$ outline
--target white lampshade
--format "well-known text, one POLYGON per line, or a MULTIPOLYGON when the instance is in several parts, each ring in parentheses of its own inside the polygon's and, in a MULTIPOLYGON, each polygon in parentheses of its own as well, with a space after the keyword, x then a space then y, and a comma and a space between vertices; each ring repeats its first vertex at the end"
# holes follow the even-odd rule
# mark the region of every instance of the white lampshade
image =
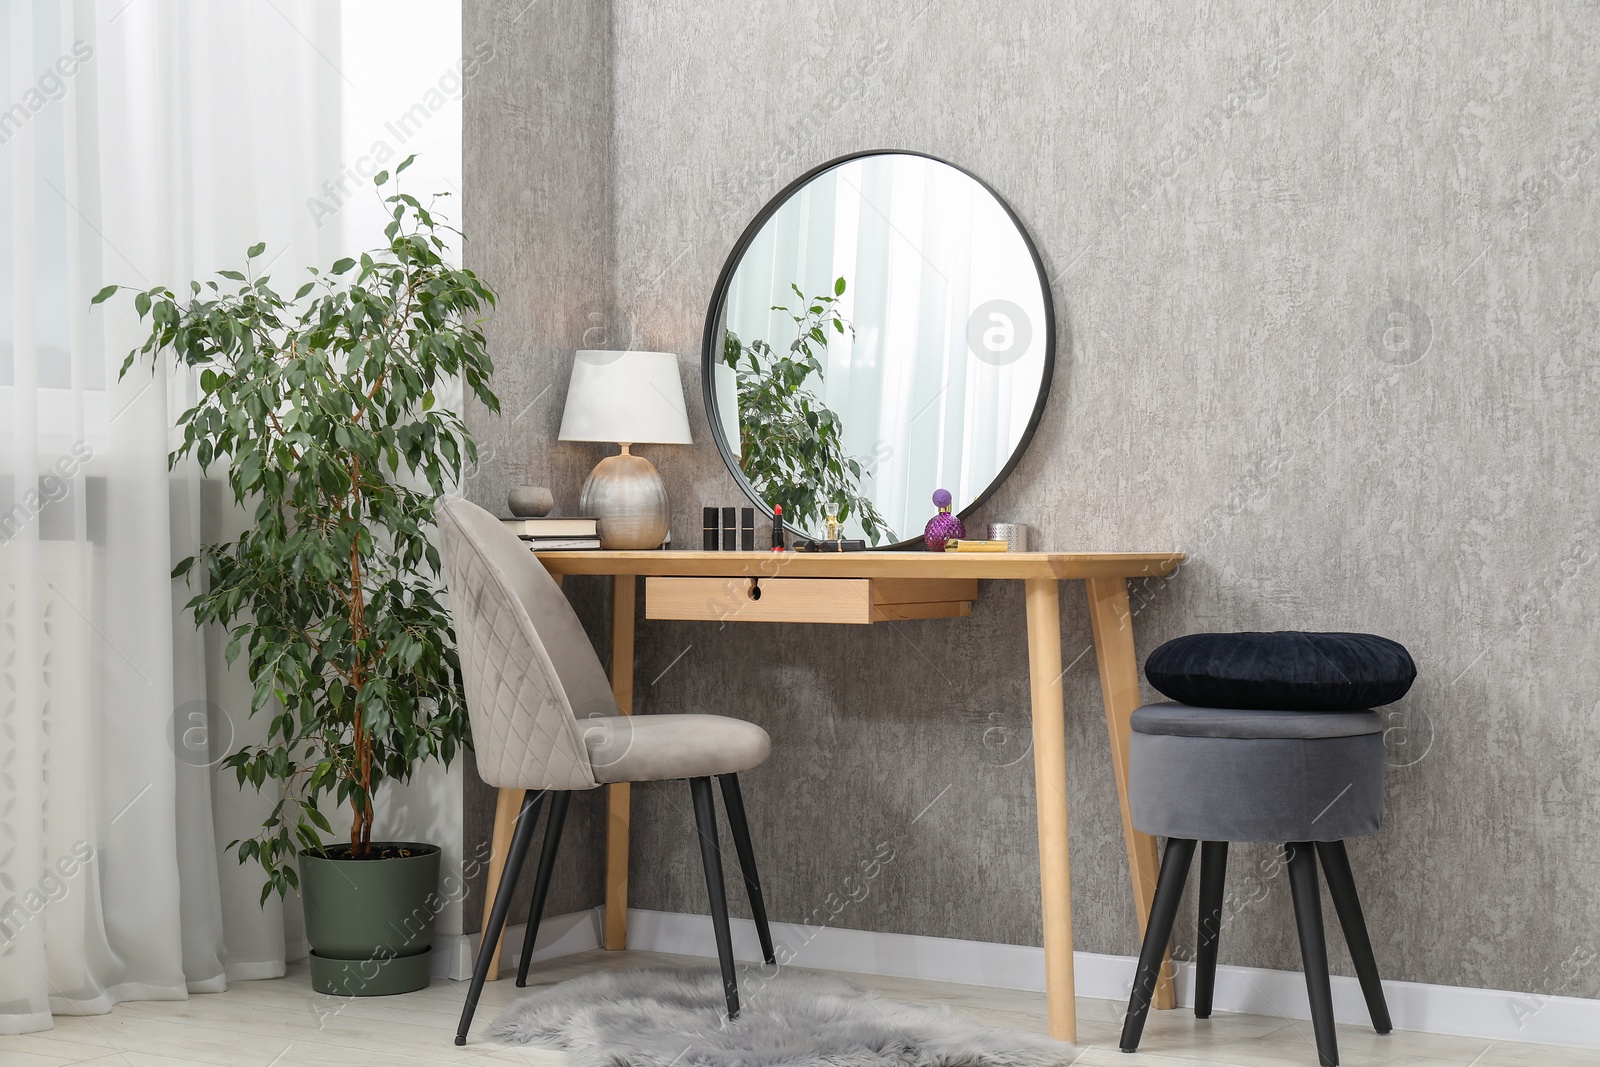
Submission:
POLYGON ((578 350, 575 357, 559 436, 559 440, 641 444, 690 444, 691 439, 677 357, 667 352, 578 350))

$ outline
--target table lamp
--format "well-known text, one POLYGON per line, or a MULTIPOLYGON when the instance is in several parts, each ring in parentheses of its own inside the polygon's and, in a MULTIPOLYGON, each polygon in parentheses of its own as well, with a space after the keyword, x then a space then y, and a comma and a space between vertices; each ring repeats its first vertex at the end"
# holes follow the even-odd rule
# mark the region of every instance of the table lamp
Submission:
POLYGON ((579 514, 595 517, 603 549, 656 549, 669 537, 671 516, 666 487, 659 473, 647 458, 629 452, 635 444, 690 444, 691 438, 676 355, 658 352, 578 350, 575 357, 558 440, 618 443, 622 453, 602 459, 589 475, 580 493, 579 514))

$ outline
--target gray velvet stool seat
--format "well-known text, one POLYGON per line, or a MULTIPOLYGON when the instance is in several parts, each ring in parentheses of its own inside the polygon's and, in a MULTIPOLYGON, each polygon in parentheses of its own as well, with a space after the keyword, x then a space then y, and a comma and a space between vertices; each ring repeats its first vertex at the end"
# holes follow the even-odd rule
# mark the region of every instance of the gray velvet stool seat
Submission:
POLYGON ((1229 841, 1286 842, 1290 882, 1320 1063, 1334 1067, 1338 1060, 1317 874, 1319 855, 1375 1029, 1388 1034, 1391 1024, 1343 840, 1376 832, 1381 822, 1385 760, 1381 716, 1369 711, 1329 712, 1218 709, 1159 702, 1134 711, 1129 756, 1129 801, 1133 823, 1140 831, 1168 838, 1120 1044, 1125 1052, 1137 1048, 1196 845, 1202 843, 1199 941, 1196 964, 1195 1015, 1210 1016, 1223 903, 1227 847, 1229 841))

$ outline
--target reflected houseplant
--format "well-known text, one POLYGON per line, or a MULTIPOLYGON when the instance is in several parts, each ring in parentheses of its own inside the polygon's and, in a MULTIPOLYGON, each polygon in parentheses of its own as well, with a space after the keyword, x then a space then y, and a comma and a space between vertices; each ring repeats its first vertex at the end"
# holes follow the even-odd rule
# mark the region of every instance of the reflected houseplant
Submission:
POLYGON ((833 292, 808 298, 797 284, 789 286, 799 301, 799 309, 775 304, 770 310, 786 312, 795 323, 796 335, 785 351, 776 350, 763 338, 744 343, 732 330, 726 332, 724 360, 736 375, 739 468, 768 506, 781 505, 787 524, 800 531, 822 528, 825 514, 836 505, 839 522, 857 521, 871 544, 896 538, 870 497, 859 488, 865 469, 861 461, 845 452, 841 419, 808 387, 813 378, 820 383, 825 375, 823 361, 831 337, 855 332, 836 306, 846 291, 846 279, 838 277, 833 292))
MULTIPOLYGON (((231 843, 241 863, 256 860, 266 873, 261 900, 299 888, 304 896, 314 984, 322 993, 397 993, 427 985, 439 856, 437 846, 372 840, 374 791, 385 778, 405 782, 423 759, 451 761, 469 735, 451 617, 438 599, 440 558, 432 537, 435 500, 477 454, 460 416, 438 406, 435 393, 457 378, 491 410, 498 410, 479 316, 496 297, 473 273, 447 264, 444 223, 399 187, 397 167, 392 193, 387 170, 374 179, 389 215, 385 246, 312 275, 289 300, 251 271, 265 245, 249 248, 246 272, 219 271, 222 281, 192 282, 184 298, 161 286, 133 293, 134 307, 151 332, 121 367, 169 352, 198 374, 201 400, 178 419, 184 438, 169 460, 195 459, 203 471, 223 463, 235 502, 253 510, 254 524, 233 542, 206 546, 173 572, 203 574, 203 588, 189 603, 197 624, 225 627, 229 663, 243 652, 254 692, 250 713, 270 716, 266 741, 231 754, 223 764, 259 791, 273 781, 280 797, 256 836, 231 843), (329 799, 351 811, 348 844, 324 844, 334 827, 320 806, 329 799)), ((93 299, 99 304, 120 288, 110 285, 93 299)))

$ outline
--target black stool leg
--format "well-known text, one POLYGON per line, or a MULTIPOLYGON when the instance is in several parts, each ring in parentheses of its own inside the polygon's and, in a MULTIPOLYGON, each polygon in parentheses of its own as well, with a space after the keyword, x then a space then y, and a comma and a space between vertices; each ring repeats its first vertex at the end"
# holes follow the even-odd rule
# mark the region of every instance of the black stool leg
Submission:
POLYGON ((1181 900, 1183 888, 1196 846, 1195 840, 1172 838, 1167 841, 1159 871, 1158 882, 1135 976, 1120 1043, 1122 1051, 1133 1052, 1137 1048, 1181 900))
POLYGON ((541 923, 565 818, 571 794, 565 790, 554 794, 546 828, 527 925, 525 931, 516 982, 517 987, 525 987, 537 933, 541 923))
POLYGON ((761 889, 741 792, 736 773, 718 776, 742 874, 746 885, 752 912, 765 962, 776 965, 775 952, 761 889))
POLYGON ((1379 974, 1344 843, 1340 841, 1318 842, 1316 846, 1328 884, 1331 897, 1348 945, 1374 1028, 1380 1034, 1390 1034, 1392 1026, 1379 974))
POLYGON ((739 1013, 739 1002, 721 861, 720 847, 710 777, 694 777, 690 781, 701 851, 705 871, 711 911, 729 1018, 736 1019, 739 1013))
POLYGON ((455 1045, 464 1045, 498 941, 505 926, 518 876, 530 846, 545 791, 527 790, 518 818, 493 909, 485 926, 472 978, 455 1039, 455 1045))
POLYGON ((1207 1018, 1211 1016, 1224 898, 1228 842, 1206 841, 1201 845, 1201 859, 1198 943, 1197 948, 1194 1015, 1198 1018, 1207 1018))
POLYGON ((1320 1067, 1337 1067, 1339 1061, 1327 958, 1322 919, 1314 845, 1308 841, 1288 844, 1290 882, 1320 1067))

